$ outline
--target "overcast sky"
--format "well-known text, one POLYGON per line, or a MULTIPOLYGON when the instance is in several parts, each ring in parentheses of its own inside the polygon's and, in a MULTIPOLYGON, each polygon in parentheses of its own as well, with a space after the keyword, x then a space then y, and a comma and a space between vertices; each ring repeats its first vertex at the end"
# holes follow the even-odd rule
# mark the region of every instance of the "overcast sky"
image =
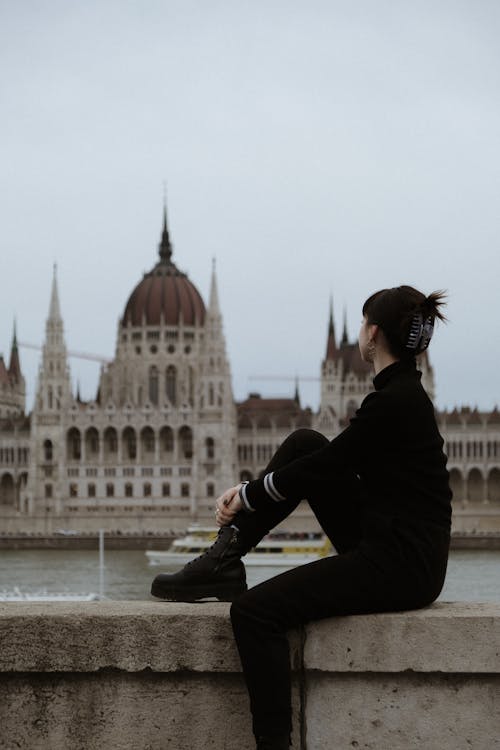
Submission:
MULTIPOLYGON (((0 235, 1 281, 0 351, 8 356, 14 316, 20 341, 42 344, 49 302, 53 262, 57 262, 61 305, 68 349, 113 356, 118 319, 134 286, 156 261, 162 221, 163 182, 167 181, 169 222, 175 261, 208 299, 212 256, 216 256, 220 298, 236 397, 241 400, 250 390, 273 396, 293 394, 293 381, 250 380, 253 375, 317 376, 325 349, 330 294, 339 333, 345 306, 351 340, 357 336, 364 298, 379 288, 408 282, 427 292, 445 287, 449 292, 449 324, 438 329, 430 348, 440 408, 463 404, 488 409, 500 403, 499 262, 500 3, 494 1, 318 0, 116 0, 57 1, 0 0, 0 235)), ((72 358, 71 373, 86 398, 95 396, 99 366, 72 358)), ((31 409, 39 353, 21 350, 31 409)), ((302 383, 303 401, 317 407, 320 383, 302 383)))

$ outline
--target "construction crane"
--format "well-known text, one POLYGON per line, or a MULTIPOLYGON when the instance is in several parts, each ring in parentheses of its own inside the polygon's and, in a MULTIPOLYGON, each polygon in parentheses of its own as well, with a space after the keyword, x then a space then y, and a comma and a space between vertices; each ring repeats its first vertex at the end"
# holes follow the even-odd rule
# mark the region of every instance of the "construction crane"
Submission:
POLYGON ((264 375, 253 375, 249 376, 249 380, 272 381, 295 382, 299 381, 306 382, 316 382, 322 379, 318 376, 294 376, 264 375))
MULTIPOLYGON (((67 351, 68 357, 93 361, 98 362, 102 364, 107 364, 111 362, 111 358, 102 356, 97 354, 83 352, 71 351, 67 351)), ((22 348, 36 350, 40 351, 44 348, 39 345, 18 342, 18 346, 22 348)))

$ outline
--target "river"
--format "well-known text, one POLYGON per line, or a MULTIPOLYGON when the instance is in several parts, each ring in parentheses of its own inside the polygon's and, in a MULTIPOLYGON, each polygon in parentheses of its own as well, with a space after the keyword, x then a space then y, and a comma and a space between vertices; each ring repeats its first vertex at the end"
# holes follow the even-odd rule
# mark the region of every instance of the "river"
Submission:
MULTIPOLYGON (((98 551, 39 550, 9 550, 0 552, 0 591, 11 590, 16 587, 23 592, 75 592, 80 593, 99 592, 99 560, 98 551)), ((457 550, 450 553, 447 578, 439 601, 487 601, 500 602, 500 550, 489 551, 457 550)), ((151 580, 160 571, 170 569, 149 566, 145 554, 140 551, 119 550, 105 552, 104 581, 104 596, 113 600, 148 600, 151 580)), ((251 586, 280 572, 272 568, 247 568, 248 582, 251 586)))

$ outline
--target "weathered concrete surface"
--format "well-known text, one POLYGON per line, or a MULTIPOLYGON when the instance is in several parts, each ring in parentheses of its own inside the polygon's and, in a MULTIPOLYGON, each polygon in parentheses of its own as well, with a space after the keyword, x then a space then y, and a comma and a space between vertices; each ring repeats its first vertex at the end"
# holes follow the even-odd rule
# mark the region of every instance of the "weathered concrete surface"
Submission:
MULTIPOLYGON (((151 602, 23 603, 0 604, 0 749, 5 750, 188 750, 254 750, 248 702, 231 630, 227 604, 171 604, 151 602)), ((310 625, 301 633, 291 634, 291 651, 294 668, 294 750, 351 750, 358 747, 373 750, 495 750, 500 747, 500 604, 438 604, 421 611, 330 619, 310 625)))
POLYGON ((488 603, 435 603, 431 607, 410 612, 381 614, 336 618, 334 628, 331 620, 314 623, 306 628, 307 635, 304 659, 307 669, 334 672, 400 672, 408 670, 429 673, 437 672, 460 673, 500 673, 500 604, 488 603))
MULTIPOLYGON (((204 750, 208 748, 249 750, 254 748, 248 700, 229 618, 229 603, 189 604, 151 602, 0 603, 0 748, 7 750, 143 750, 204 750)), ((295 738, 299 740, 300 695, 297 676, 294 680, 295 738)), ((299 633, 290 635, 292 665, 299 668, 299 633)))
POLYGON ((79 603, 35 603, 25 602, 0 604, 0 670, 8 666, 12 671, 57 672, 89 672, 109 667, 131 672, 147 669, 160 672, 190 671, 201 672, 240 672, 239 658, 234 645, 229 615, 229 605, 223 603, 187 604, 148 602, 102 602, 79 603))
POLYGON ((500 681, 497 675, 426 675, 416 673, 384 674, 378 673, 364 674, 359 673, 330 675, 323 673, 308 677, 307 701, 307 746, 308 750, 426 750, 497 750, 500 746, 500 681))

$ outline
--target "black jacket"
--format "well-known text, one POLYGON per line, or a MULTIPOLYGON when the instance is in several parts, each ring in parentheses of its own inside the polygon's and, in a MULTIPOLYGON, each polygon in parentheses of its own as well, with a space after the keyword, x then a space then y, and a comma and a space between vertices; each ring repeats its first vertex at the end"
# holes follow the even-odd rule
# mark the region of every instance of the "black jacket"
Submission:
MULTIPOLYGON (((255 480, 245 486, 245 498, 253 509, 284 499, 298 499, 307 498, 309 488, 320 480, 328 489, 327 494, 335 501, 336 478, 343 470, 351 471, 358 475, 368 514, 394 518, 403 523, 430 522, 449 532, 451 521, 451 494, 442 438, 437 427, 433 406, 420 382, 421 374, 416 368, 415 359, 408 362, 399 361, 387 367, 374 378, 375 391, 367 396, 346 429, 322 449, 296 460, 262 479, 255 480)), ((338 498, 343 503, 349 498, 338 498)))

